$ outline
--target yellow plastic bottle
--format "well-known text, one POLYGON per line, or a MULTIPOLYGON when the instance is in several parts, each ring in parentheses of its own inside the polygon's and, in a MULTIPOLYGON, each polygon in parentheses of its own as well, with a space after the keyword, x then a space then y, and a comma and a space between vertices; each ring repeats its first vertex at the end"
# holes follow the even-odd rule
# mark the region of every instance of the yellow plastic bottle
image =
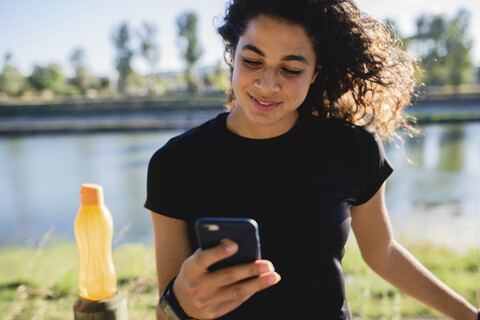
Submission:
POLYGON ((79 287, 79 295, 84 299, 95 301, 103 300, 113 295, 117 292, 117 280, 112 258, 113 219, 109 210, 105 205, 102 186, 94 184, 81 184, 81 205, 76 217, 74 227, 75 236, 80 256, 80 263, 78 283, 79 287))

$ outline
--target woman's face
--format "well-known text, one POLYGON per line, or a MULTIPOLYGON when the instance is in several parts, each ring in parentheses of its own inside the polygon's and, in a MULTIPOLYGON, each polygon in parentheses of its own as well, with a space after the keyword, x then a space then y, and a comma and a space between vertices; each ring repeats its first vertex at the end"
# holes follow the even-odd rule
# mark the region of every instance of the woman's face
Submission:
POLYGON ((316 75, 316 58, 311 41, 302 26, 260 15, 249 23, 244 33, 239 39, 235 52, 233 62, 234 67, 233 71, 232 84, 237 102, 227 121, 227 127, 238 134, 251 138, 267 138, 280 135, 288 131, 294 124, 298 116, 297 109, 304 100, 308 92, 310 84, 314 82, 316 75))

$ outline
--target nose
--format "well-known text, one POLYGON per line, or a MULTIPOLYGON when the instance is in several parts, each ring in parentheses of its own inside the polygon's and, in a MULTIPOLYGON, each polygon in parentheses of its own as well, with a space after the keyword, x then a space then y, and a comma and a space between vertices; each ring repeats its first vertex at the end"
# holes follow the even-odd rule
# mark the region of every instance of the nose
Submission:
POLYGON ((266 92, 277 92, 280 90, 280 86, 278 76, 276 70, 273 68, 266 68, 262 70, 261 70, 256 80, 254 81, 254 85, 256 88, 266 92))

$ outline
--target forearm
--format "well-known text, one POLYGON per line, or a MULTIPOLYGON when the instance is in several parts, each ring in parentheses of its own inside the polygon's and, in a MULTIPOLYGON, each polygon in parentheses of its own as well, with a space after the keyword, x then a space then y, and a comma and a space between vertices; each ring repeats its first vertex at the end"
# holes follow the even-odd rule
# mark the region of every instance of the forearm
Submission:
MULTIPOLYGON (((192 253, 188 239, 186 222, 164 216, 151 212, 152 221, 155 238, 155 250, 158 287, 160 296, 171 279, 177 275, 184 260, 192 253)), ((169 320, 160 308, 157 302, 156 309, 156 320, 169 320)))
POLYGON ((464 320, 477 320, 478 310, 438 279, 406 250, 402 246, 393 241, 385 258, 380 262, 370 264, 373 270, 400 290, 448 316, 454 319, 464 320))

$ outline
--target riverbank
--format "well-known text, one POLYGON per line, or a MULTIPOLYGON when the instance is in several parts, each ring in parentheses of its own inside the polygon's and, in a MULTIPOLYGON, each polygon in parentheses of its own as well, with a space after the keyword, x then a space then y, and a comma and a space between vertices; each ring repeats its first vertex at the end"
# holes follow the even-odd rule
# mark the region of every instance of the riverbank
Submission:
POLYGON ((480 121, 480 95, 472 94, 459 96, 449 95, 445 96, 439 95, 433 95, 428 98, 420 99, 407 109, 407 112, 416 118, 418 123, 448 123, 463 122, 480 121))
MULTIPOLYGON (((115 98, 107 98, 92 100, 59 100, 47 102, 36 102, 24 103, 18 102, 6 104, 0 104, 0 135, 14 135, 62 133, 95 132, 148 131, 155 130, 186 129, 196 126, 213 117, 220 112, 224 111, 223 101, 224 97, 221 93, 194 98, 170 96, 159 98, 131 97, 115 98)), ((427 97, 420 98, 406 111, 416 118, 418 123, 433 123, 480 121, 480 94, 446 95, 437 94, 427 97)))
MULTIPOLYGON (((22 319, 73 319, 73 305, 78 297, 77 283, 78 265, 77 249, 74 243, 52 243, 47 246, 47 238, 37 248, 9 247, 0 249, 0 318, 5 320, 22 319)), ((401 293, 373 273, 365 264, 356 245, 351 242, 347 246, 347 251, 344 262, 347 295, 356 319, 445 319, 437 313, 401 293)), ((158 298, 155 274, 155 260, 153 247, 130 243, 115 247, 113 256, 118 278, 119 289, 126 294, 130 320, 154 319, 154 307, 158 298)), ((408 247, 416 257, 445 282, 475 305, 480 305, 479 296, 478 275, 480 263, 478 250, 464 254, 458 254, 439 247, 416 244, 408 247)))
POLYGON ((160 98, 130 97, 104 98, 91 100, 87 99, 60 99, 48 102, 42 101, 32 101, 28 103, 17 101, 7 104, 0 104, 0 135, 12 135, 61 133, 96 132, 155 130, 186 129, 199 125, 224 110, 223 103, 224 97, 221 92, 192 99, 180 96, 168 96, 160 98))

